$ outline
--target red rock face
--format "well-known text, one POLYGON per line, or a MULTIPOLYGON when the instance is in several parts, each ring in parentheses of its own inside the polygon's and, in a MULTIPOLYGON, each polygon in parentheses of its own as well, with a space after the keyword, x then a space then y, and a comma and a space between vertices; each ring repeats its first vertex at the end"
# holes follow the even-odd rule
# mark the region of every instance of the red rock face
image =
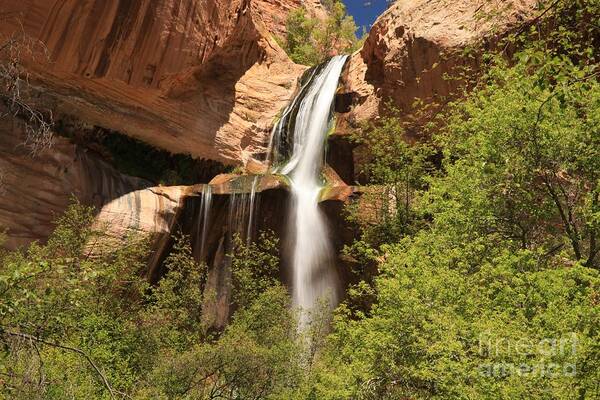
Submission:
MULTIPOLYGON (((0 0, 0 37, 22 32, 45 43, 50 59, 25 60, 32 82, 46 105, 60 118, 61 114, 71 115, 82 122, 121 132, 165 149, 261 170, 263 166, 254 160, 265 148, 274 118, 290 99, 304 67, 292 63, 273 37, 283 35, 286 13, 303 3, 314 16, 325 15, 317 0, 0 0)), ((461 55, 464 48, 505 33, 532 16, 536 0, 402 0, 384 14, 374 26, 361 52, 353 55, 344 79, 350 109, 345 122, 374 118, 382 112, 382 102, 390 98, 405 113, 410 113, 412 101, 448 95, 455 87, 442 76, 469 62, 461 55)), ((9 229, 9 248, 47 237, 51 230, 53 214, 62 213, 72 192, 85 202, 97 205, 101 220, 112 220, 116 237, 141 221, 145 231, 164 239, 184 196, 179 188, 145 189, 148 184, 122 175, 62 139, 34 161, 19 146, 24 131, 18 121, 0 120, 0 176, 6 190, 0 193, 0 225, 9 229), (122 222, 114 222, 114 214, 131 215, 122 222), (153 218, 164 214, 170 217, 163 221, 153 218)), ((349 194, 349 188, 343 187, 327 195, 339 199, 349 194)), ((339 117, 337 126, 343 126, 344 118, 339 117)))
POLYGON ((311 16, 324 20, 327 16, 327 12, 322 5, 320 0, 254 0, 260 12, 260 16, 266 25, 273 34, 284 38, 286 34, 286 29, 285 25, 287 16, 291 11, 303 6, 311 16))
POLYGON ((486 42, 498 38, 535 16, 536 0, 457 0, 450 2, 443 0, 407 0, 398 2, 378 19, 371 31, 361 51, 352 57, 346 78, 346 91, 354 92, 357 102, 351 118, 362 120, 373 118, 382 113, 384 101, 392 100, 403 114, 411 113, 414 100, 430 101, 452 94, 461 83, 457 80, 446 80, 444 76, 456 77, 461 68, 465 66, 474 68, 472 73, 476 73, 478 58, 468 58, 463 51, 468 47, 472 47, 475 54, 482 52, 486 42))
POLYGON ((9 2, 23 18, 25 31, 41 40, 48 47, 53 63, 50 70, 76 74, 81 77, 96 79, 102 78, 118 80, 135 87, 159 87, 161 79, 205 59, 228 36, 234 24, 228 16, 235 11, 209 0, 205 10, 199 10, 193 1, 106 1, 102 0, 84 1, 77 0, 63 1, 42 1, 28 0, 21 2, 9 2))
POLYGON ((275 115, 286 103, 294 90, 296 78, 305 68, 292 64, 273 38, 273 34, 281 34, 287 12, 300 4, 299 0, 44 0, 0 0, 0 34, 6 36, 21 30, 44 43, 48 50, 49 62, 39 58, 29 61, 27 65, 34 81, 56 113, 73 115, 83 121, 127 134, 173 152, 186 153, 227 163, 241 163, 263 150, 269 128, 275 115))
MULTIPOLYGON (((26 245, 35 240, 45 241, 54 229, 54 220, 62 214, 71 201, 71 196, 75 196, 84 203, 98 208, 128 193, 150 186, 149 182, 123 175, 107 164, 78 146, 70 143, 65 139, 57 138, 52 148, 44 150, 35 158, 31 157, 28 150, 22 145, 25 137, 24 125, 18 120, 11 121, 5 118, 0 120, 0 174, 2 178, 0 185, 0 228, 8 233, 7 241, 1 245, 11 249, 26 245)), ((0 112, 6 112, 1 106, 0 112)))

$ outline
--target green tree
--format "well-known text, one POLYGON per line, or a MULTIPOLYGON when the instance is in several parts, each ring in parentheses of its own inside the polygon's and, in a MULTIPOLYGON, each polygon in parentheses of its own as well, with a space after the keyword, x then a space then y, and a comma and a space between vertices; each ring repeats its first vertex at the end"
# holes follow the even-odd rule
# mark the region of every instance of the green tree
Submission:
POLYGON ((255 244, 238 246, 240 253, 234 255, 235 287, 239 292, 239 308, 223 333, 210 333, 202 323, 202 305, 205 295, 206 267, 194 261, 188 237, 175 236, 173 249, 164 262, 165 274, 156 285, 150 286, 143 276, 150 249, 145 238, 131 237, 119 246, 111 249, 103 244, 107 239, 98 225, 93 223, 93 210, 75 202, 57 221, 58 226, 46 245, 33 244, 29 248, 1 254, 0 284, 0 398, 21 399, 116 399, 127 398, 194 399, 283 398, 304 380, 295 316, 287 292, 273 276, 277 273, 276 241, 267 233, 255 244))
POLYGON ((436 171, 432 160, 436 150, 425 142, 409 142, 405 134, 403 123, 394 107, 388 107, 387 115, 358 129, 352 136, 353 141, 358 147, 357 152, 360 156, 359 173, 367 184, 363 188, 364 193, 361 201, 349 205, 347 210, 349 219, 360 227, 363 239, 367 244, 376 247, 386 243, 392 243, 420 228, 421 222, 413 210, 415 197, 418 191, 425 189, 427 182, 427 177, 436 171))
POLYGON ((230 255, 232 262, 232 285, 234 306, 244 308, 250 306, 259 296, 269 288, 278 285, 280 273, 279 262, 279 242, 273 232, 268 231, 261 232, 256 242, 245 243, 239 235, 234 238, 233 250, 230 255))
POLYGON ((122 247, 101 255, 92 254, 88 245, 95 243, 102 233, 91 227, 93 211, 75 202, 58 221, 58 227, 45 246, 34 244, 27 249, 9 253, 3 258, 0 272, 0 291, 2 298, 0 309, 0 336, 3 346, 0 356, 0 372, 4 378, 1 393, 8 398, 22 399, 37 398, 108 398, 109 392, 130 385, 132 378, 130 364, 144 357, 144 352, 134 353, 142 347, 138 333, 129 329, 131 320, 140 308, 146 284, 138 275, 144 266, 148 248, 145 239, 131 239, 122 247))
MULTIPOLYGON (((550 24, 540 24, 543 33, 521 29, 509 40, 522 46, 507 62, 506 55, 487 54, 489 66, 472 92, 449 107, 441 116, 434 138, 436 147, 443 149, 443 161, 439 173, 420 177, 425 181, 415 193, 412 212, 425 222, 401 237, 389 240, 373 258, 378 272, 368 296, 374 297, 370 309, 357 313, 351 301, 339 308, 329 345, 309 386, 316 398, 399 399, 404 398, 427 399, 591 399, 600 396, 598 383, 600 361, 598 296, 600 285, 597 244, 598 240, 599 124, 597 33, 588 23, 600 14, 598 1, 556 2, 547 5, 550 24), (554 341, 564 346, 547 348, 554 341)), ((388 155, 380 154, 383 164, 396 160, 390 146, 388 155)), ((395 139, 387 136, 380 143, 388 143, 395 139)), ((403 168, 397 164, 391 173, 403 168)))
POLYGON ((471 96, 468 101, 460 103, 450 118, 446 134, 439 139, 445 149, 447 176, 434 186, 427 196, 431 204, 427 211, 436 214, 438 218, 449 218, 446 213, 454 213, 454 204, 463 208, 462 218, 447 223, 459 229, 454 233, 467 235, 496 233, 529 249, 542 246, 550 253, 566 249, 570 260, 583 262, 587 267, 598 267, 600 233, 598 224, 600 164, 600 136, 598 114, 600 110, 600 86, 594 77, 595 69, 575 66, 570 60, 556 57, 548 58, 536 48, 520 53, 521 62, 513 68, 497 67, 490 72, 488 85, 471 96))
POLYGON ((307 65, 315 65, 323 62, 326 58, 339 53, 353 52, 360 45, 356 33, 357 28, 353 18, 346 13, 345 7, 340 0, 327 0, 324 5, 328 13, 326 20, 322 21, 315 17, 308 16, 306 9, 302 7, 290 12, 286 21, 286 37, 282 42, 284 48, 292 60, 297 63, 307 65))

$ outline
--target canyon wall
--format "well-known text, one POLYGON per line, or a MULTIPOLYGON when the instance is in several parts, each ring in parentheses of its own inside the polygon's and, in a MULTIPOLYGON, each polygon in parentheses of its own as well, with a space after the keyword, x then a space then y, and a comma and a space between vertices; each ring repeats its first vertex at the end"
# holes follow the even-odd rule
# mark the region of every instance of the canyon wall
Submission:
POLYGON ((413 104, 417 100, 427 103, 445 100, 455 95, 464 84, 460 74, 465 72, 475 77, 480 68, 480 55, 501 37, 531 22, 539 13, 536 0, 409 0, 397 2, 377 20, 367 38, 362 49, 353 55, 346 74, 344 91, 353 96, 352 112, 344 120, 351 125, 377 117, 383 113, 388 102, 397 108, 401 115, 407 116, 414 111, 413 104))
MULTIPOLYGON (((60 119, 65 117, 132 136, 159 148, 245 167, 258 173, 264 169, 258 161, 264 153, 272 123, 294 93, 298 78, 307 67, 293 64, 274 39, 285 34, 285 16, 303 3, 312 15, 323 18, 327 15, 318 0, 167 0, 145 1, 109 0, 0 0, 0 35, 5 39, 13 35, 25 35, 43 42, 46 50, 24 59, 36 101, 60 119)), ((338 132, 345 133, 363 121, 374 119, 384 112, 384 103, 390 99, 403 115, 410 115, 415 98, 428 102, 453 94, 461 82, 444 78, 456 76, 463 66, 477 70, 480 60, 464 53, 469 47, 478 51, 536 16, 534 0, 486 1, 400 0, 377 20, 362 49, 352 56, 343 79, 343 88, 338 105, 338 132)), ((54 216, 63 212, 72 194, 97 207, 100 221, 110 221, 115 237, 137 228, 156 235, 157 247, 163 247, 184 200, 194 188, 150 188, 153 184, 123 175, 86 150, 59 137, 54 147, 33 160, 20 145, 25 131, 19 121, 5 118, 0 123, 0 175, 3 190, 0 200, 0 225, 9 229, 9 248, 45 239, 51 231, 54 216)), ((333 138, 329 160, 334 169, 326 170, 331 186, 324 199, 345 200, 353 191, 343 183, 353 183, 352 147, 333 138)), ((272 180, 272 189, 281 184, 272 180)), ((218 189, 226 196, 229 189, 218 189)))
MULTIPOLYGON (((293 64, 275 41, 275 35, 284 35, 287 12, 302 5, 300 0, 173 0, 139 1, 113 0, 0 0, 0 44, 12 37, 31 46, 33 51, 23 50, 21 55, 33 93, 32 103, 45 111, 52 111, 55 120, 71 120, 132 136, 159 148, 231 164, 243 164, 264 151, 273 119, 293 93, 297 78, 305 68, 293 64)), ((178 189, 161 188, 160 193, 147 189, 152 183, 122 175, 88 150, 57 136, 54 146, 33 159, 21 144, 26 134, 24 124, 1 111, 0 127, 0 226, 8 231, 7 247, 13 248, 47 238, 53 228, 53 220, 64 211, 72 196, 96 208, 100 221, 110 222, 110 234, 117 236, 136 229, 158 235, 158 243, 170 231, 179 204, 178 189), (178 195, 164 197, 164 191, 175 191, 178 195)), ((312 15, 323 16, 325 11, 317 0, 304 3, 312 15)))
MULTIPOLYGON (((253 155, 264 151, 273 119, 293 93, 297 78, 305 68, 292 63, 276 41, 274 36, 283 34, 285 18, 289 10, 300 6, 301 0, 167 0, 140 1, 119 0, 0 0, 0 34, 3 38, 23 34, 39 40, 46 48, 46 52, 39 51, 35 58, 26 60, 30 80, 48 108, 59 118, 64 114, 73 116, 87 123, 126 134, 163 149, 233 164, 243 163, 253 155)), ((317 0, 306 4, 313 14, 324 13, 317 0)))
POLYGON ((99 208, 113 200, 130 192, 151 186, 149 182, 121 174, 112 167, 84 149, 62 138, 57 138, 52 148, 44 150, 34 158, 23 144, 26 134, 24 125, 19 119, 0 118, 0 173, 2 177, 0 187, 0 228, 8 230, 8 239, 5 245, 13 249, 36 240, 45 240, 54 228, 53 220, 62 214, 74 196, 86 204, 99 208))

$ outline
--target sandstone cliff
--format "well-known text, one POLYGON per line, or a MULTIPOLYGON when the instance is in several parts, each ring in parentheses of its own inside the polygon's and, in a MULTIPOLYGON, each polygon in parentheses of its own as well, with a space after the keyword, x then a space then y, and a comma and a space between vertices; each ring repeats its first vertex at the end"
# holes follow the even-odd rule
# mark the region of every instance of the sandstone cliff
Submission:
POLYGON ((390 101, 405 115, 411 113, 414 100, 429 102, 452 95, 463 82, 457 77, 463 67, 472 68, 472 73, 476 73, 480 59, 471 56, 464 50, 471 49, 470 55, 477 55, 493 41, 536 17, 537 0, 409 0, 397 2, 377 20, 367 38, 361 51, 352 56, 345 79, 345 91, 353 94, 354 106, 347 120, 353 123, 377 117, 383 110, 385 102, 390 101))
POLYGON ((85 203, 99 207, 130 192, 150 186, 149 182, 123 175, 107 164, 78 146, 70 143, 65 139, 56 139, 53 147, 42 152, 34 159, 22 145, 25 135, 24 124, 18 120, 3 118, 0 122, 0 173, 2 177, 0 188, 0 228, 8 230, 7 247, 12 248, 28 244, 33 240, 45 240, 54 228, 53 222, 55 218, 62 214, 71 200, 71 196, 75 196, 85 203))
MULTIPOLYGON (((22 1, 0 0, 0 38, 24 34, 46 45, 48 58, 39 54, 33 59, 24 59, 31 83, 39 95, 35 102, 53 111, 55 119, 68 118, 133 136, 160 148, 230 163, 243 163, 263 151, 274 115, 287 103, 294 89, 296 78, 305 68, 291 63, 272 36, 283 34, 285 17, 290 10, 300 6, 301 0, 190 0, 127 1, 123 0, 26 0, 22 1)), ((110 222, 109 233, 121 237, 132 229, 154 234, 159 244, 169 232, 178 212, 180 191, 176 189, 145 190, 151 183, 124 176, 84 149, 58 137, 54 146, 34 159, 20 146, 25 134, 21 122, 5 116, 0 122, 0 226, 9 232, 8 247, 13 248, 33 241, 46 239, 53 228, 52 220, 64 211, 72 195, 97 208, 99 222, 110 222)), ((319 15, 324 11, 316 0, 305 3, 312 14, 319 15)))
MULTIPOLYGON (((242 163, 252 155, 263 151, 272 120, 289 99, 294 89, 296 77, 305 69, 290 62, 287 56, 276 43, 274 36, 283 33, 285 16, 290 9, 300 6, 300 0, 166 0, 144 1, 106 0, 26 0, 20 1, 0 0, 0 35, 7 36, 23 30, 26 35, 40 40, 47 47, 49 60, 39 57, 26 63, 33 83, 59 119, 61 114, 73 115, 84 122, 120 132, 173 152, 184 153, 234 164, 242 163)), ((314 14, 322 12, 317 1, 308 1, 307 5, 314 14)))
MULTIPOLYGON (((291 63, 273 37, 284 33, 285 14, 302 3, 298 0, 158 0, 149 2, 117 0, 24 0, 19 2, 0 0, 0 35, 23 31, 47 44, 49 59, 28 60, 27 68, 44 104, 53 110, 57 119, 66 114, 84 122, 130 135, 161 148, 261 170, 262 166, 252 160, 264 152, 273 119, 293 94, 297 79, 305 68, 291 63)), ((452 93, 458 83, 443 79, 465 65, 477 67, 477 61, 463 56, 464 48, 478 46, 515 28, 534 15, 535 0, 486 1, 408 0, 399 2, 378 19, 360 52, 353 55, 343 81, 350 103, 344 117, 338 119, 341 132, 346 125, 377 117, 382 111, 384 101, 391 98, 403 113, 408 114, 415 99, 429 100, 452 93)), ((137 229, 155 235, 157 248, 162 248, 186 197, 194 194, 194 188, 149 188, 151 183, 125 176, 81 148, 59 138, 55 146, 34 161, 19 146, 24 128, 16 121, 3 120, 0 126, 0 172, 4 190, 0 199, 0 225, 9 229, 9 247, 45 239, 52 229, 51 219, 65 209, 71 194, 98 208, 99 221, 111 221, 110 231, 116 238, 137 229)), ((352 163, 351 148, 335 146, 328 161, 337 168, 327 171, 332 188, 326 194, 326 199, 344 199, 352 193, 335 172, 341 174, 347 183, 353 183, 353 168, 338 165, 352 163)), ((318 0, 303 2, 315 16, 325 15, 318 0)), ((222 182, 215 181, 215 191, 226 196, 229 190, 222 182)), ((266 190, 280 188, 282 183, 265 179, 266 190)))

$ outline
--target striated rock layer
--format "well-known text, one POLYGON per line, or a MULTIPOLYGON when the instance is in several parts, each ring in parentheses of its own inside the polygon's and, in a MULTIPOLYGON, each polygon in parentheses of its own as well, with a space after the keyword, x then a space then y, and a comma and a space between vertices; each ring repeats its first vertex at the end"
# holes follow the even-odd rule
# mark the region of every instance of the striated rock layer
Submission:
POLYGON ((109 252, 114 250, 115 246, 123 245, 126 240, 131 237, 146 237, 150 240, 151 252, 150 258, 147 262, 147 268, 146 272, 149 278, 159 265, 171 241, 171 234, 174 230, 179 217, 183 210, 186 187, 180 186, 178 187, 154 187, 130 192, 107 203, 101 209, 95 220, 95 228, 100 230, 104 235, 101 241, 88 244, 88 252, 92 255, 101 253, 104 249, 108 248, 109 252))
MULTIPOLYGON (((293 64, 274 39, 284 34, 285 14, 301 4, 301 0, 165 0, 141 1, 119 0, 0 0, 0 36, 22 31, 44 43, 48 50, 48 59, 40 56, 25 62, 42 104, 51 109, 57 118, 67 114, 87 124, 117 131, 170 151, 246 166, 248 171, 264 172, 264 166, 256 161, 265 150, 273 120, 289 100, 305 67, 293 64)), ((191 205, 201 200, 199 187, 152 187, 148 182, 123 175, 87 151, 62 139, 33 161, 22 146, 24 128, 18 120, 0 119, 0 225, 9 231, 7 246, 11 248, 47 238, 53 227, 52 220, 65 209, 72 194, 98 208, 97 222, 116 240, 122 240, 133 231, 152 235, 154 252, 147 273, 156 275, 162 256, 169 251, 171 231, 199 219, 191 205)), ((390 98, 405 116, 411 113, 414 99, 428 101, 450 95, 461 82, 444 80, 445 75, 455 76, 462 66, 477 67, 478 60, 463 56, 466 47, 481 48, 482 44, 510 31, 533 16, 536 0, 407 0, 398 2, 378 20, 360 52, 353 55, 344 77, 344 92, 336 103, 339 131, 351 124, 377 117, 383 110, 383 103, 390 98)), ((249 178, 223 175, 211 183, 215 199, 206 247, 212 271, 211 285, 219 295, 211 305, 216 325, 223 325, 229 300, 223 288, 227 281, 226 238, 233 228, 229 224, 231 193, 249 178)), ((327 169, 328 189, 323 194, 323 200, 346 200, 355 190, 343 182, 353 183, 354 168, 344 166, 352 161, 352 148, 342 144, 333 145, 328 161, 336 169, 327 169)), ((284 223, 285 181, 268 175, 259 181, 257 190, 266 200, 258 211, 263 226, 277 230, 284 223)), ((325 15, 318 0, 303 1, 313 15, 325 15)), ((339 202, 325 202, 332 215, 340 215, 339 202)))
POLYGON ((107 164, 86 151, 64 139, 56 139, 52 148, 43 151, 35 158, 31 157, 28 150, 22 145, 25 135, 24 125, 18 120, 5 119, 0 119, 0 174, 2 178, 0 184, 0 227, 8 231, 8 239, 4 246, 13 249, 36 240, 45 240, 53 230, 55 218, 62 214, 74 196, 86 204, 92 205, 99 209, 112 200, 131 192, 150 186, 150 182, 123 175, 107 164))
POLYGON ((537 0, 408 0, 397 2, 376 21, 362 49, 351 58, 345 78, 345 91, 353 95, 354 106, 346 121, 352 123, 371 119, 381 114, 386 102, 391 100, 403 115, 412 113, 414 100, 421 100, 426 103, 453 95, 456 89, 464 83, 457 77, 463 67, 468 67, 476 74, 479 61, 477 56, 470 58, 464 50, 470 48, 476 56, 491 42, 529 21, 536 15, 537 0))
MULTIPOLYGON (((285 17, 290 10, 301 5, 301 0, 164 0, 142 1, 110 0, 0 0, 0 35, 7 36, 21 31, 45 44, 49 60, 39 56, 26 64, 32 82, 42 94, 43 101, 58 115, 68 114, 90 124, 121 132, 172 152, 190 154, 231 164, 245 163, 252 155, 264 152, 269 129, 276 114, 287 102, 304 67, 293 64, 277 43, 274 36, 283 34, 285 17)), ((323 12, 317 1, 309 1, 305 4, 315 15, 323 12)))

